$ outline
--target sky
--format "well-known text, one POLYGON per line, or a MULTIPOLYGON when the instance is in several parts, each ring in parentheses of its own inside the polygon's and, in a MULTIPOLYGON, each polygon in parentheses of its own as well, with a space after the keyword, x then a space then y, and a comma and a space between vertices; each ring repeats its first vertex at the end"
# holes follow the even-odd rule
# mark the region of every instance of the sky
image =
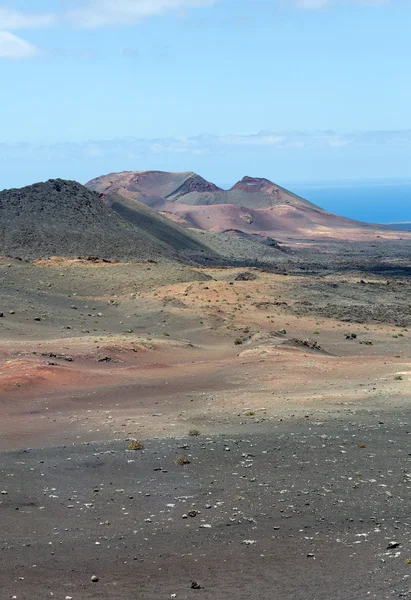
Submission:
POLYGON ((63 177, 83 181, 111 171, 148 169, 194 171, 219 184, 231 184, 245 175, 268 177, 277 183, 411 177, 411 1, 405 0, 0 0, 0 188, 21 186, 52 177, 63 177))

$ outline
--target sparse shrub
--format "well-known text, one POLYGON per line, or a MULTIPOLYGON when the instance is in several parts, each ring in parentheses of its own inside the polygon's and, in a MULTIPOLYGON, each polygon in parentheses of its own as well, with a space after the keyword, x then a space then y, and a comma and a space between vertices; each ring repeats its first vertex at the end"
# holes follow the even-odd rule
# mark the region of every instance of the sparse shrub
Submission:
POLYGON ((191 463, 190 459, 186 456, 184 455, 180 455, 182 456, 177 456, 176 460, 176 464, 183 466, 187 465, 191 463))
POLYGON ((280 329, 279 331, 278 329, 278 333, 282 335, 286 335, 287 333, 288 332, 284 329, 280 329))
POLYGON ((128 449, 128 450, 133 451, 141 450, 144 449, 144 443, 139 440, 134 440, 129 444, 128 449))
POLYGON ((239 345, 243 344, 243 340, 241 338, 237 338, 234 342, 235 345, 239 345))
POLYGON ((250 417, 255 416, 256 412, 255 414, 255 411, 247 411, 246 413, 245 411, 245 416, 250 417))
POLYGON ((396 375, 394 379, 397 381, 402 381, 403 379, 404 378, 400 375, 396 375))
POLYGON ((318 335, 321 333, 317 330, 313 332, 314 335, 318 335))
POLYGON ((188 435, 191 437, 197 437, 201 435, 201 433, 199 429, 195 428, 189 430, 188 435))
POLYGON ((363 442, 359 442, 358 445, 358 447, 364 449, 362 448, 366 448, 366 444, 363 442))

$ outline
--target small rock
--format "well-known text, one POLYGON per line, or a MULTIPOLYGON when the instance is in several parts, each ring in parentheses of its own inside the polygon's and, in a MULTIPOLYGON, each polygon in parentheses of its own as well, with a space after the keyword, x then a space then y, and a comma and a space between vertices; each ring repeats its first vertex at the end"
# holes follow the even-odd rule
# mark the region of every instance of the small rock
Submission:
POLYGON ((94 574, 91 578, 91 581, 94 582, 98 582, 99 580, 99 578, 95 575, 94 574))
POLYGON ((393 541, 388 543, 387 549, 393 549, 398 548, 401 544, 399 542, 393 541))
POLYGON ((191 585, 191 589, 195 589, 197 590, 202 589, 201 585, 197 582, 196 581, 192 581, 191 585))

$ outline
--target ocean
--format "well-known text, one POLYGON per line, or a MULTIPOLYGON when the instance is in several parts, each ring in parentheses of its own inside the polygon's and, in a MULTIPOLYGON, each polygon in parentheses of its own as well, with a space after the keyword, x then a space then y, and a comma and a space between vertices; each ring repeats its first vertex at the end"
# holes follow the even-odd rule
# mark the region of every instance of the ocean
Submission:
POLYGON ((386 180, 375 180, 320 182, 300 182, 278 183, 297 194, 331 212, 350 218, 373 223, 411 222, 411 179, 388 179, 386 180))

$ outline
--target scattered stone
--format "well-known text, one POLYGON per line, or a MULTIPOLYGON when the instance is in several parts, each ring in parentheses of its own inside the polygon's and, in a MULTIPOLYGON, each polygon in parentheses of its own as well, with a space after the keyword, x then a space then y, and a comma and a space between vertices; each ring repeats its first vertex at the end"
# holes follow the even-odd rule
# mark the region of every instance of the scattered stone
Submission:
POLYGON ((389 550, 397 548, 401 545, 399 542, 393 541, 388 543, 387 549, 389 550))
POLYGON ((237 274, 234 280, 237 281, 253 281, 257 279, 257 275, 255 273, 247 271, 237 274))
POLYGON ((100 356, 102 357, 97 357, 97 362, 104 362, 108 363, 109 362, 117 362, 113 360, 112 357, 108 356, 100 356))
POLYGON ((322 347, 318 342, 310 340, 304 340, 297 338, 292 338, 288 343, 292 344, 292 345, 306 348, 311 350, 322 351, 324 351, 322 347))
POLYGON ((42 358, 43 357, 52 358, 60 360, 64 360, 68 362, 73 362, 73 358, 70 356, 62 354, 50 352, 46 353, 41 353, 42 358))
POLYGON ((256 540, 251 540, 247 539, 249 540, 243 540, 241 543, 248 546, 251 545, 252 545, 256 544, 256 540))
POLYGON ((199 590, 202 589, 201 585, 197 582, 196 581, 192 581, 191 585, 191 589, 199 590))

